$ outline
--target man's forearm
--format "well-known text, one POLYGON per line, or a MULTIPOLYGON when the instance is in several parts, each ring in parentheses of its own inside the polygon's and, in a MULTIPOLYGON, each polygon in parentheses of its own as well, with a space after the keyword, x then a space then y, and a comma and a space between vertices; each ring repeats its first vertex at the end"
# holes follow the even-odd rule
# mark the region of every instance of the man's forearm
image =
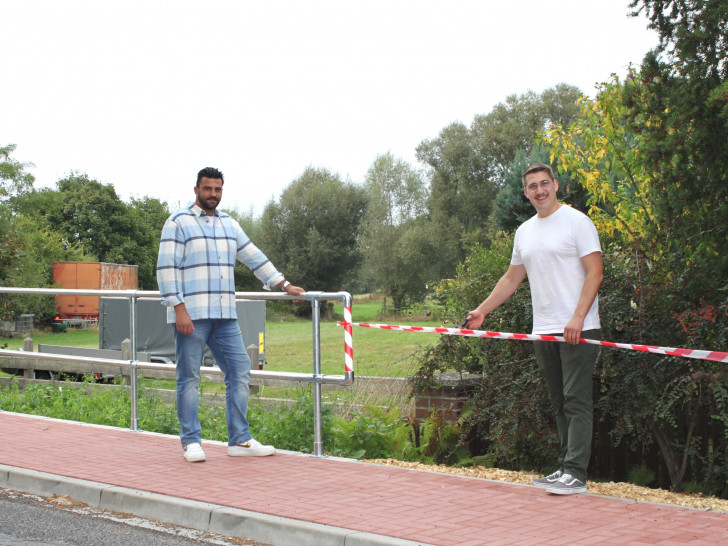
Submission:
POLYGON ((486 316, 490 314, 507 300, 514 293, 525 277, 525 268, 522 266, 511 266, 507 271, 500 279, 487 298, 480 304, 476 310, 486 316))

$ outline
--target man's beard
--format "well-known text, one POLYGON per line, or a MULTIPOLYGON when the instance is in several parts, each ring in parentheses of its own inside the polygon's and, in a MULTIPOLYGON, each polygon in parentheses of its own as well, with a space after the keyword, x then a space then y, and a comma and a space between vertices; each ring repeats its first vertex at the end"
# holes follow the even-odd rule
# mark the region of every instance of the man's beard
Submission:
POLYGON ((200 206, 205 210, 210 211, 214 211, 219 203, 219 200, 213 199, 215 198, 211 198, 204 201, 200 201, 200 206))

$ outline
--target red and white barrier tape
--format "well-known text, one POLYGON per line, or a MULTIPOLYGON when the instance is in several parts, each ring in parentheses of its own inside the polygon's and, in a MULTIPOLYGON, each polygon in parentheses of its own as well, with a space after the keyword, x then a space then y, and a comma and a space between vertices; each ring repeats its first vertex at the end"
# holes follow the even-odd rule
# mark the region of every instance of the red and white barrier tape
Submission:
MULTIPOLYGON (((338 324, 349 328, 353 326, 391 330, 434 333, 470 337, 519 340, 565 342, 564 338, 560 336, 528 334, 497 332, 459 328, 433 327, 428 327, 384 324, 338 322, 338 324)), ((580 338, 581 343, 601 345, 609 347, 626 349, 675 356, 728 363, 728 352, 685 349, 634 344, 615 343, 613 342, 580 338)))

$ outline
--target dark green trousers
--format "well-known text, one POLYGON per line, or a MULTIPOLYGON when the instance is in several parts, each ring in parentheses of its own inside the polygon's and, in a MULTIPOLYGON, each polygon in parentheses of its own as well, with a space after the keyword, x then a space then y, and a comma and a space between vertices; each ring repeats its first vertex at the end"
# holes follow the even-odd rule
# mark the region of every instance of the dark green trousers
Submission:
MULTIPOLYGON (((536 341, 534 345, 537 363, 544 377, 555 414, 561 447, 558 461, 560 469, 585 483, 587 479, 587 469, 590 457, 593 422, 592 381, 595 364, 600 351, 600 345, 584 344, 571 345, 567 343, 536 341)), ((581 338, 601 340, 600 329, 583 331, 581 338)))

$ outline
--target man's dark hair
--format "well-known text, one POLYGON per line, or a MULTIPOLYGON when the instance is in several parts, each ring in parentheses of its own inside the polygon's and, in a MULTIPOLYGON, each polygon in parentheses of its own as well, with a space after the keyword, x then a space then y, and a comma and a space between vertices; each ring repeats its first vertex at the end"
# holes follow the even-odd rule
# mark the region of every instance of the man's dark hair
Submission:
POLYGON ((215 168, 207 167, 199 171, 197 178, 196 187, 199 187, 200 182, 202 178, 219 179, 224 185, 224 180, 222 172, 215 168))
POLYGON ((526 182, 526 176, 533 173, 543 171, 548 173, 549 177, 553 182, 554 178, 554 173, 552 168, 550 165, 542 163, 536 163, 529 166, 524 173, 522 177, 522 181, 525 188, 526 182))

